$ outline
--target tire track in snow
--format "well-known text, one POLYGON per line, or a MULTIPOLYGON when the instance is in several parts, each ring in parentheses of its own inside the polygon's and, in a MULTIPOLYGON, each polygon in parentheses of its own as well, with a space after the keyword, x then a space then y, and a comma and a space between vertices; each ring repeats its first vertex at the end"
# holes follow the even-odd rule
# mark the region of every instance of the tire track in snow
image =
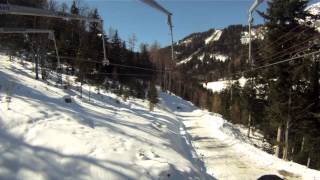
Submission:
POLYGON ((233 147, 235 143, 231 141, 223 141, 213 136, 211 131, 218 131, 218 129, 208 127, 208 123, 205 122, 207 119, 197 113, 191 112, 187 112, 179 113, 178 111, 177 116, 180 116, 191 138, 196 150, 200 155, 203 159, 206 165, 208 174, 212 175, 218 179, 239 180, 237 179, 255 180, 261 176, 265 174, 277 174, 277 171, 267 167, 258 166, 247 157, 247 155, 243 154, 233 147))

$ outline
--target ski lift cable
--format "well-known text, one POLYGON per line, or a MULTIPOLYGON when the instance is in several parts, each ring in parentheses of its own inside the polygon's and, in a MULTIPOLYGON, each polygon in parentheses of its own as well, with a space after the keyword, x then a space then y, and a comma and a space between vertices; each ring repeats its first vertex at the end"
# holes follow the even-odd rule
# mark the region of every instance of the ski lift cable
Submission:
MULTIPOLYGON (((55 49, 56 56, 58 63, 57 69, 56 70, 58 74, 58 71, 61 67, 59 52, 57 46, 55 37, 54 32, 53 30, 43 29, 33 29, 15 28, 0 28, 0 34, 48 34, 48 39, 53 41, 55 49)), ((58 79, 62 81, 62 77, 58 77, 60 78, 58 79)))
POLYGON ((175 58, 174 55, 174 46, 173 33, 173 29, 172 16, 173 14, 166 9, 154 0, 139 0, 142 2, 148 5, 153 8, 154 8, 167 15, 167 22, 169 26, 171 38, 171 48, 172 60, 173 62, 175 58))
POLYGON ((54 43, 56 55, 55 57, 57 58, 59 64, 60 60, 59 53, 58 49, 56 45, 56 41, 55 39, 54 32, 53 30, 43 29, 32 29, 14 28, 0 28, 0 34, 48 34, 48 39, 53 41, 54 43))
MULTIPOLYGON (((158 72, 171 71, 173 70, 168 70, 168 69, 163 71, 150 68, 146 68, 137 66, 126 65, 114 63, 110 63, 110 65, 121 67, 136 69, 139 69, 149 71, 158 72)), ((78 58, 66 56, 60 56, 61 59, 67 59, 74 60, 82 62, 96 63, 100 64, 103 63, 103 62, 90 59, 78 58)), ((53 56, 51 55, 50 55, 48 56, 53 56)))
POLYGON ((49 10, 31 7, 22 6, 9 4, 0 4, 0 14, 18 15, 31 16, 43 17, 56 18, 67 20, 78 20, 83 21, 100 23, 102 21, 99 19, 93 18, 77 15, 70 14, 66 13, 60 14, 57 12, 49 10))
POLYGON ((124 76, 128 76, 141 77, 139 76, 144 77, 149 77, 153 75, 149 74, 136 74, 122 73, 84 73, 87 75, 109 75, 124 76))
MULTIPOLYGON (((117 66, 121 67, 137 69, 146 70, 156 72, 168 72, 173 70, 170 69, 162 70, 158 70, 150 68, 148 68, 137 66, 127 65, 115 63, 110 63, 109 61, 109 65, 117 66)), ((95 60, 89 59, 79 58, 67 56, 60 56, 60 58, 65 59, 67 59, 79 61, 93 63, 97 63, 101 64, 102 63, 103 65, 103 62, 95 60)), ((70 50, 67 48, 60 48, 60 50, 70 50)))

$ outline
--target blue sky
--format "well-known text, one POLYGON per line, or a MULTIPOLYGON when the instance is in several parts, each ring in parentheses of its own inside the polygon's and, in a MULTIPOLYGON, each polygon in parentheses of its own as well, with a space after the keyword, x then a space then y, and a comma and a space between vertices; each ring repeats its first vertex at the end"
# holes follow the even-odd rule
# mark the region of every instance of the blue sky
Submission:
MULTIPOLYGON (((248 14, 247 12, 254 0, 157 0, 160 4, 173 13, 174 35, 174 40, 177 41, 191 33, 205 31, 211 28, 220 29, 232 24, 247 24, 248 14)), ((97 7, 105 22, 106 33, 110 27, 117 29, 122 39, 127 40, 129 36, 134 33, 137 37, 139 43, 144 42, 151 44, 152 42, 157 41, 163 46, 169 45, 170 43, 169 28, 168 28, 166 15, 144 4, 138 0, 82 0, 91 7, 97 7)), ((260 15, 255 14, 255 24, 264 22, 259 16, 260 15)), ((263 10, 267 7, 265 3, 258 8, 263 10)), ((59 0, 59 2, 65 1, 69 2, 72 0, 59 0)))

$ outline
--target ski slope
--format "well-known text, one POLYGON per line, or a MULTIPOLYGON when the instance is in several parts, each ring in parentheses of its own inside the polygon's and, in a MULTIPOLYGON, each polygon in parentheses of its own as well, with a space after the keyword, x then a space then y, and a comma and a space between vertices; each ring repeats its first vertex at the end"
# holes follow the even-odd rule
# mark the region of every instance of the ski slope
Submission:
POLYGON ((218 41, 220 38, 222 34, 222 30, 215 30, 212 34, 212 35, 205 39, 205 43, 206 45, 212 43, 210 42, 218 41))
MULTIPOLYGON (((21 65, 20 60, 10 62, 6 56, 0 54, 0 179, 25 179, 29 180, 62 179, 169 179, 179 180, 198 179, 229 179, 244 179, 248 180, 255 179, 265 174, 277 174, 288 179, 305 179, 320 180, 320 172, 309 169, 304 166, 278 159, 250 145, 236 126, 226 122, 218 115, 201 110, 178 97, 164 93, 160 94, 161 102, 152 113, 148 109, 148 102, 131 98, 126 101, 109 92, 91 92, 91 101, 88 101, 88 89, 94 90, 94 87, 84 86, 84 94, 81 100, 75 84, 71 89, 67 90, 60 89, 41 81, 34 80, 31 63, 26 62, 21 65), (64 103, 64 97, 72 97, 73 103, 64 103), (11 96, 11 102, 7 103, 6 96, 11 96)), ((73 82, 75 77, 69 77, 73 82)))

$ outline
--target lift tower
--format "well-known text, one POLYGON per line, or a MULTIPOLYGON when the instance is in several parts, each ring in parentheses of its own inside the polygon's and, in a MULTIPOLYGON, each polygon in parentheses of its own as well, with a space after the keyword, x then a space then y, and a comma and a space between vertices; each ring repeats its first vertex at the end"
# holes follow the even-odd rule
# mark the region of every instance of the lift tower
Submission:
POLYGON ((172 15, 172 13, 167 10, 159 4, 154 0, 139 0, 146 4, 152 7, 153 8, 154 8, 165 14, 166 14, 168 19, 167 20, 169 26, 171 37, 171 50, 172 60, 174 60, 175 59, 174 54, 174 49, 173 32, 172 15))

